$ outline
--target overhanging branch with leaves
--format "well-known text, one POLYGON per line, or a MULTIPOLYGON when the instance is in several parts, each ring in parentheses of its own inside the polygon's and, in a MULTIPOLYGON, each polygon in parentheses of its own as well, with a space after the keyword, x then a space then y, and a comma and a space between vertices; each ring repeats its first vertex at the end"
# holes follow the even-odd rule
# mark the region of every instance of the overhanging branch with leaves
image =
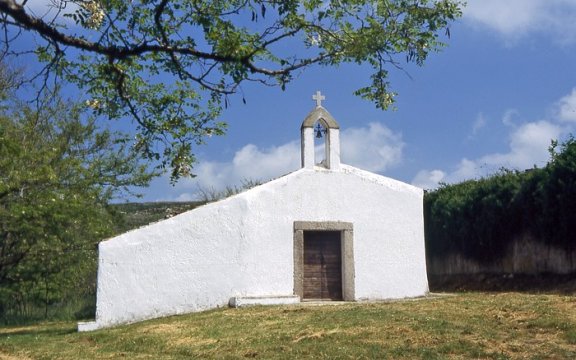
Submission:
POLYGON ((244 95, 241 84, 247 80, 284 87, 291 81, 296 71, 315 65, 334 66, 343 63, 365 64, 374 70, 369 84, 355 92, 385 110, 393 103, 395 95, 387 79, 389 68, 398 69, 406 62, 422 65, 430 52, 437 51, 444 46, 441 37, 449 33, 449 23, 461 15, 460 2, 456 0, 332 0, 281 1, 273 0, 133 0, 52 0, 54 11, 40 16, 36 15, 25 1, 0 0, 0 23, 4 28, 2 41, 5 55, 34 50, 38 61, 50 65, 43 68, 47 78, 70 82, 83 89, 94 112, 113 118, 129 117, 136 120, 138 135, 134 148, 147 158, 161 160, 162 166, 171 168, 173 179, 190 174, 194 159, 192 145, 203 143, 206 136, 223 134, 226 124, 218 120, 222 107, 227 105, 229 96, 239 91, 244 95), (37 39, 35 48, 22 50, 13 46, 16 40, 30 35, 37 39))

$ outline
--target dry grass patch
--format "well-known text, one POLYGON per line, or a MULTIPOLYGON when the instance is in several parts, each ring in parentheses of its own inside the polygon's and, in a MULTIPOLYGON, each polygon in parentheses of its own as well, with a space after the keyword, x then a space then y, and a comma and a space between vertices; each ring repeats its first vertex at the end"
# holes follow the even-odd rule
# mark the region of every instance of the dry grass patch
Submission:
POLYGON ((319 339, 330 336, 330 335, 342 332, 340 329, 332 329, 334 330, 322 331, 314 331, 316 332, 306 331, 302 332, 298 337, 291 341, 294 343, 297 343, 303 340, 312 339, 319 339))
POLYGON ((0 360, 28 360, 32 358, 27 357, 15 356, 6 354, 2 354, 0 351, 0 360))
POLYGON ((497 294, 468 293, 454 296, 436 297, 419 301, 403 301, 384 303, 351 303, 338 306, 311 306, 259 307, 239 309, 223 309, 151 321, 90 333, 75 333, 73 324, 42 324, 35 327, 15 328, 0 328, 0 353, 15 357, 24 356, 34 359, 55 358, 64 359, 147 358, 164 359, 208 358, 227 359, 259 358, 264 359, 447 359, 576 359, 576 297, 555 295, 497 294))

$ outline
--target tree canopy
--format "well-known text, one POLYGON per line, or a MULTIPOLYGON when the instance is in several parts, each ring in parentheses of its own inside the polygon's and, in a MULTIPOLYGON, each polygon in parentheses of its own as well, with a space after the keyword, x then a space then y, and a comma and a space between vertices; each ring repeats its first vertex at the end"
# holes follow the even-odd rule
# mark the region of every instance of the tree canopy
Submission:
POLYGON ((33 52, 43 67, 33 79, 42 82, 41 89, 53 81, 65 80, 75 84, 85 91, 87 104, 97 113, 113 118, 131 118, 137 122, 138 133, 134 149, 147 158, 161 160, 162 166, 171 168, 173 179, 190 174, 194 158, 192 145, 202 143, 207 136, 224 134, 226 124, 218 120, 221 109, 228 104, 229 95, 242 91, 242 84, 248 81, 284 87, 292 80, 295 72, 314 65, 333 66, 343 63, 369 64, 373 71, 369 82, 355 92, 385 110, 394 102, 394 94, 388 81, 388 72, 407 63, 423 64, 429 53, 442 48, 441 36, 449 35, 449 23, 461 15, 461 3, 457 0, 215 0, 51 0, 54 11, 47 13, 30 10, 27 0, 0 0, 0 8, 4 57, 33 52), (14 43, 30 34, 35 37, 35 41, 14 43))
POLYGON ((129 144, 124 135, 98 128, 95 118, 84 116, 83 107, 53 97, 38 111, 23 103, 16 101, 7 86, 15 82, 1 74, 14 73, 0 65, 0 99, 5 99, 0 110, 0 285, 0 319, 15 302, 21 305, 31 300, 47 305, 53 301, 62 300, 65 291, 78 293, 93 285, 96 265, 96 244, 111 233, 116 217, 109 205, 110 200, 133 187, 146 185, 155 174, 134 154, 129 151, 129 144))

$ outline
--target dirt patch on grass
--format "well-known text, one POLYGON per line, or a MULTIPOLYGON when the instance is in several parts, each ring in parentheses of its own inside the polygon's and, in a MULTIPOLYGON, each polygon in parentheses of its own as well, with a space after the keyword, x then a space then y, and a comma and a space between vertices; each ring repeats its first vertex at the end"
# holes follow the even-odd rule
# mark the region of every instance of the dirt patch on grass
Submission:
POLYGON ((209 338, 208 339, 195 337, 182 337, 169 341, 169 345, 174 346, 193 346, 198 347, 210 345, 217 343, 218 341, 217 339, 209 338))
POLYGON ((176 323, 170 323, 168 324, 156 324, 144 327, 140 331, 144 333, 157 334, 161 335, 162 334, 174 334, 179 332, 184 328, 182 324, 176 323))
MULTIPOLYGON (((0 328, 0 334, 6 335, 11 334, 17 333, 21 333, 29 331, 37 330, 39 328, 36 326, 25 326, 21 327, 16 327, 0 328)), ((2 356, 2 354, 0 354, 0 356, 2 356)))
POLYGON ((24 356, 16 356, 0 353, 0 360, 30 360, 31 358, 24 356))
POLYGON ((296 343, 297 343, 304 340, 313 339, 319 339, 338 333, 342 331, 339 329, 333 329, 331 330, 323 330, 319 331, 311 332, 300 334, 291 342, 296 343))
POLYGON ((562 301, 556 304, 556 308, 560 310, 562 314, 564 314, 568 319, 576 324, 576 298, 574 297, 566 297, 562 299, 562 301))

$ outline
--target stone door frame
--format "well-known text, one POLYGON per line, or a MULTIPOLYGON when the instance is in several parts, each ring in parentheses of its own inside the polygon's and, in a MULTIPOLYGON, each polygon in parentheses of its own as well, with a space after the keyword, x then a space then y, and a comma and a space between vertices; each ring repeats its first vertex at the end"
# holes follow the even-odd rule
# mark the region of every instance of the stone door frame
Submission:
POLYGON ((342 274, 342 297, 344 301, 355 301, 355 276, 354 265, 353 242, 353 224, 348 222, 332 221, 323 221, 319 222, 309 221, 295 221, 294 224, 293 249, 294 257, 294 294, 303 299, 304 260, 304 231, 340 231, 342 274))

